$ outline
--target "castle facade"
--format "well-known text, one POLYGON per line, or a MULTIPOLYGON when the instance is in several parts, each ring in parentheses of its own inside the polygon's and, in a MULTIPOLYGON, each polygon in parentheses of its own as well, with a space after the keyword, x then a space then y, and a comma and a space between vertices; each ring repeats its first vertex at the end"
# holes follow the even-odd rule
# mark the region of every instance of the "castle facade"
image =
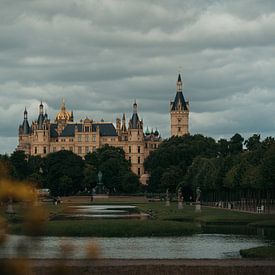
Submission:
MULTIPOLYGON (((136 102, 134 102, 132 115, 127 124, 125 114, 123 114, 122 119, 116 118, 116 125, 110 122, 101 121, 97 122, 87 118, 79 122, 75 122, 73 112, 67 110, 63 99, 60 110, 53 122, 49 119, 42 103, 40 104, 38 118, 29 125, 27 109, 25 109, 23 122, 19 127, 19 144, 16 150, 23 150, 28 155, 36 155, 45 156, 49 153, 64 150, 70 150, 84 158, 87 153, 92 152, 101 147, 107 144, 111 146, 123 148, 126 159, 130 160, 132 171, 140 177, 145 173, 143 164, 145 159, 149 156, 150 152, 158 148, 162 140, 160 134, 157 130, 153 131, 148 130, 144 131, 143 122, 139 117, 136 102)), ((174 101, 170 103, 171 129, 171 135, 181 136, 189 133, 189 103, 185 101, 182 91, 182 87, 181 76, 179 75, 177 83, 177 93, 174 101)))

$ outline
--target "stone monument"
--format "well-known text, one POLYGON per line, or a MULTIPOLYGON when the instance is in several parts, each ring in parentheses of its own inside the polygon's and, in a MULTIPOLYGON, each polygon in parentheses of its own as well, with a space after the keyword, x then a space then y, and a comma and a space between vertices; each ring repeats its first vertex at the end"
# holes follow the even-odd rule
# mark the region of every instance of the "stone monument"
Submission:
POLYGON ((169 189, 167 189, 166 192, 166 206, 170 206, 170 198, 169 189))
POLYGON ((199 187, 197 187, 196 190, 196 195, 195 210, 197 212, 201 212, 201 191, 199 187))
POLYGON ((178 190, 178 209, 183 209, 183 195, 181 186, 178 190))

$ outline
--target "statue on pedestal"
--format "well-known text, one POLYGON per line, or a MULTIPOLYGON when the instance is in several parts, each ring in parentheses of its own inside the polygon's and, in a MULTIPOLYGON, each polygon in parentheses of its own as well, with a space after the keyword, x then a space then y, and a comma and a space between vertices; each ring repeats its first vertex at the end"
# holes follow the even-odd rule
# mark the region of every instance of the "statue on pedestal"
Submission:
POLYGON ((183 209, 183 197, 182 190, 181 186, 178 190, 178 209, 183 209))
POLYGON ((196 190, 196 198, 195 211, 197 212, 201 212, 201 191, 199 187, 197 187, 196 190))
POLYGON ((167 189, 166 192, 166 206, 170 206, 170 198, 169 189, 167 189))

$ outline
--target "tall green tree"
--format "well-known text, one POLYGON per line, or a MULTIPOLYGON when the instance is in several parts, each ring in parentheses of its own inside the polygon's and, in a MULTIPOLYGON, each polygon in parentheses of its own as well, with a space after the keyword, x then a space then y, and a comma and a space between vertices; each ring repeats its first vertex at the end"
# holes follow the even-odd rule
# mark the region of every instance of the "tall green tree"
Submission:
POLYGON ((10 157, 10 162, 13 168, 12 175, 15 178, 21 180, 25 180, 29 174, 29 170, 28 161, 27 157, 24 151, 16 151, 12 153, 10 157))
POLYGON ((107 145, 98 149, 92 153, 87 154, 85 157, 86 169, 85 182, 90 182, 90 186, 95 186, 97 182, 97 176, 99 171, 101 171, 103 175, 101 180, 110 193, 135 193, 138 189, 140 184, 138 178, 131 170, 130 163, 125 158, 125 153, 123 149, 110 146, 107 145))
POLYGON ((51 153, 46 156, 45 163, 46 186, 51 190, 51 194, 55 196, 72 195, 76 194, 78 191, 82 191, 84 188, 84 182, 83 184, 84 176, 84 162, 81 157, 77 155, 70 151, 63 150, 58 152, 51 153))

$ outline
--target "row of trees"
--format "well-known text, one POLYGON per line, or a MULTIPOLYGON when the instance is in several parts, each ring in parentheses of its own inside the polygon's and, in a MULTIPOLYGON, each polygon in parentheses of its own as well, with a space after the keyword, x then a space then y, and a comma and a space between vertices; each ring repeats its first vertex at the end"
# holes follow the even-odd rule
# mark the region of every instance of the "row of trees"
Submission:
POLYGON ((125 155, 122 149, 109 146, 106 146, 92 153, 88 153, 83 161, 82 158, 70 151, 61 151, 49 154, 44 158, 37 156, 26 156, 23 151, 16 151, 11 156, 3 155, 0 156, 0 178, 11 178, 31 182, 41 188, 49 188, 54 196, 72 195, 84 191, 90 191, 97 185, 98 179, 98 172, 102 170, 103 176, 102 181, 106 189, 111 193, 130 193, 137 192, 139 188, 139 181, 137 176, 131 172, 129 161, 125 160, 125 155))
POLYGON ((222 139, 216 142, 213 138, 205 137, 201 135, 189 135, 182 137, 173 137, 162 144, 157 151, 153 152, 147 159, 145 163, 145 168, 151 175, 148 189, 153 192, 163 192, 168 188, 173 192, 180 186, 184 188, 185 192, 192 194, 198 185, 204 191, 232 191, 275 190, 275 142, 274 138, 269 137, 261 141, 260 136, 255 134, 246 140, 237 133, 228 140, 222 139))

